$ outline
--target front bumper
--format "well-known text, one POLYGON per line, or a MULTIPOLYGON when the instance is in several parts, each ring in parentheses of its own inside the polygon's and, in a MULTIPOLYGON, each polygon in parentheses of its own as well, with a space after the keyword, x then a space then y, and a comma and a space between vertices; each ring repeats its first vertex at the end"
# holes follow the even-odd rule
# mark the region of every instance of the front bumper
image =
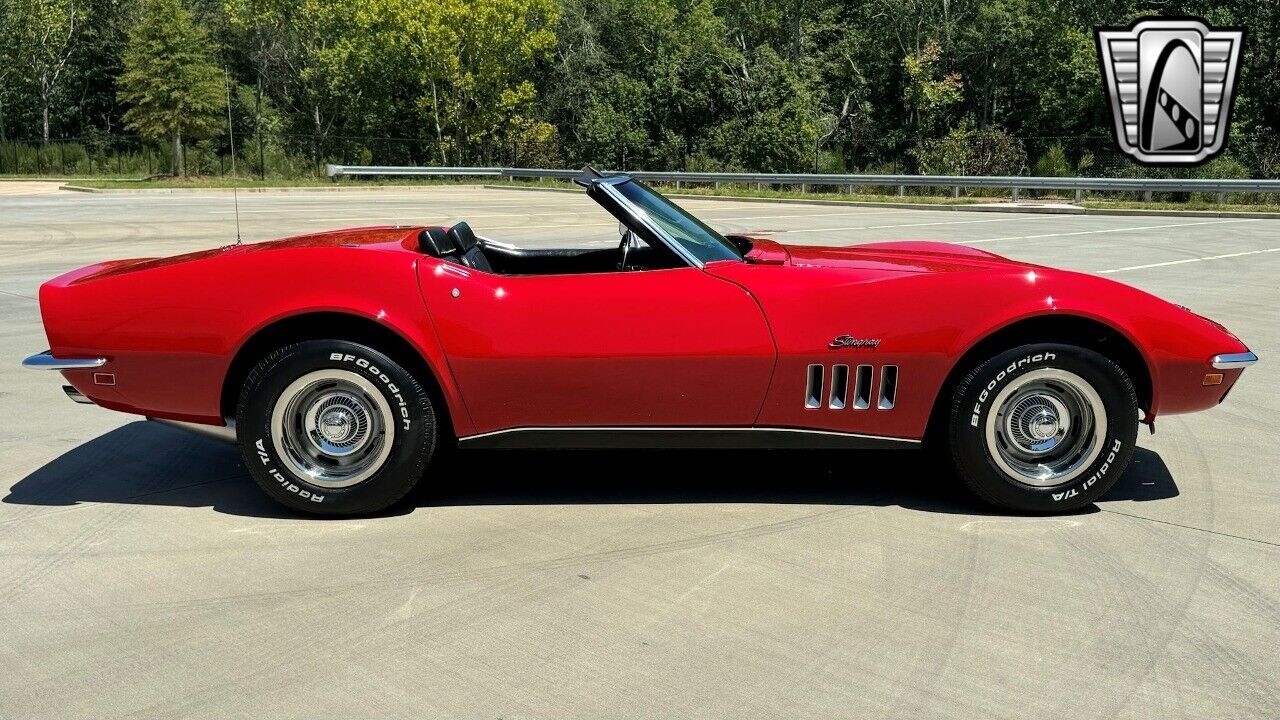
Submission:
POLYGON ((1221 354, 1213 357, 1211 363, 1214 369, 1240 369, 1248 367, 1258 362, 1258 357, 1252 352, 1247 351, 1242 353, 1221 354))

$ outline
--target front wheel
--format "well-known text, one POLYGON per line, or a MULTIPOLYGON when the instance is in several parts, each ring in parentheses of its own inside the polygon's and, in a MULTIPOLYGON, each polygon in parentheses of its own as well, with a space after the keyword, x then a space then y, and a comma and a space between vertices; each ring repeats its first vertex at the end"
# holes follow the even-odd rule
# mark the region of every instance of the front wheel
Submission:
POLYGON ((421 478, 438 442, 435 415, 430 398, 421 383, 393 359, 369 346, 338 340, 313 340, 282 347, 261 360, 248 375, 242 387, 237 408, 237 433, 242 454, 252 476, 269 495, 292 510, 325 515, 358 515, 380 511, 404 497, 421 478))
POLYGON ((1012 349, 979 364, 959 383, 953 395, 949 423, 950 460, 954 469, 976 495, 992 504, 1019 511, 1060 512, 1082 508, 1099 498, 1115 483, 1128 463, 1137 438, 1137 397, 1130 379, 1118 365, 1092 350, 1069 345, 1035 344, 1012 349))

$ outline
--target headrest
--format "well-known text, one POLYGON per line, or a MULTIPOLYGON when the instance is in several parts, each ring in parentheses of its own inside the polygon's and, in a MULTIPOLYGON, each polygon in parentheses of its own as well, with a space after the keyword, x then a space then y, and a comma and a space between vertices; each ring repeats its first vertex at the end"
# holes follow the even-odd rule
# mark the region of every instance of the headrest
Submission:
POLYGON ((449 229, 448 235, 460 252, 464 254, 477 244, 477 238, 473 231, 466 222, 458 222, 449 229))
POLYGON ((423 252, 436 257, 442 257, 456 253, 457 249, 452 239, 445 229, 440 227, 427 227, 419 234, 419 248, 423 252))

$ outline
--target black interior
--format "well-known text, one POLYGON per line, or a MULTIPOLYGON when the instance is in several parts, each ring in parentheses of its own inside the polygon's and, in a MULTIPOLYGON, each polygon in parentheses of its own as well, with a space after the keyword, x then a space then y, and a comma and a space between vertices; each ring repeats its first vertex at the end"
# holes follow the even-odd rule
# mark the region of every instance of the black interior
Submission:
MULTIPOLYGON (((620 248, 563 248, 531 249, 514 247, 487 242, 478 238, 467 223, 459 222, 450 228, 432 227, 424 229, 419 236, 419 247, 422 252, 460 265, 491 273, 514 275, 541 275, 622 272, 620 248)), ((665 248, 656 249, 647 245, 630 248, 627 254, 625 271, 630 271, 682 267, 682 263, 665 248)))

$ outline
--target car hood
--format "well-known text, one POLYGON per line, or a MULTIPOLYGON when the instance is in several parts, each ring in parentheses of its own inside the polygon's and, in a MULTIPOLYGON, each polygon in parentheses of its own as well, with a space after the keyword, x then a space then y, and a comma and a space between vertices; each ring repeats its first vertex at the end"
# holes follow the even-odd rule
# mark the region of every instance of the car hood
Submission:
POLYGON ((783 264, 801 267, 841 268, 911 273, 936 273, 1018 268, 1035 266, 1013 260, 979 249, 957 244, 928 241, 902 241, 875 243, 839 247, 783 245, 768 238, 746 238, 752 245, 746 256, 748 262, 764 264, 783 264))

